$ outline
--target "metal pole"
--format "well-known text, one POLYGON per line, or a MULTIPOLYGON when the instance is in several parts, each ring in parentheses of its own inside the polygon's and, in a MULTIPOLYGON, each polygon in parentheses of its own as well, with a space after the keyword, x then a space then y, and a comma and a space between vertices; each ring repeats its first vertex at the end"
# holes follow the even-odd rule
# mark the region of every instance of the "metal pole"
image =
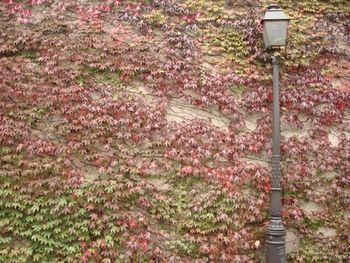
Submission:
POLYGON ((267 228, 266 249, 266 263, 286 263, 285 246, 285 239, 286 233, 285 228, 282 222, 281 213, 282 208, 281 199, 281 177, 280 154, 280 116, 279 93, 279 58, 275 56, 272 56, 273 72, 273 146, 272 167, 271 190, 272 191, 271 198, 271 205, 270 207, 271 219, 267 228))

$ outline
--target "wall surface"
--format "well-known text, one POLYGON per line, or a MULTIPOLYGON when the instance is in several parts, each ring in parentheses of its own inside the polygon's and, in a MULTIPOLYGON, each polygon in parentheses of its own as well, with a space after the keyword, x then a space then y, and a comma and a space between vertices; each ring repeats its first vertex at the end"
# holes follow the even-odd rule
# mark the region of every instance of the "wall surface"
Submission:
MULTIPOLYGON (((27 0, 1 0, 0 8, 0 262, 263 262, 265 229, 269 219, 272 92, 272 70, 269 54, 262 49, 260 20, 268 1, 160 0, 129 1, 123 0, 27 0)), ((291 19, 288 46, 281 53, 281 140, 283 191, 283 219, 287 229, 288 262, 350 262, 350 6, 347 0, 317 0, 305 1, 277 0, 291 19)))

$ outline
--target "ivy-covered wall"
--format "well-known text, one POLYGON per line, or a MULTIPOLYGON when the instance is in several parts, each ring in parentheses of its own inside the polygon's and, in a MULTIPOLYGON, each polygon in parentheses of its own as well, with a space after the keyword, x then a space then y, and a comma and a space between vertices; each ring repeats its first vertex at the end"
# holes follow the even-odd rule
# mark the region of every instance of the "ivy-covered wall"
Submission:
MULTIPOLYGON (((217 0, 65 0, 1 0, 0 5, 0 262, 264 262, 265 229, 269 219, 272 91, 271 66, 269 55, 262 48, 260 19, 269 2, 264 0, 231 1, 217 0)), ((279 4, 291 18, 288 47, 281 54, 281 111, 283 195, 283 219, 287 229, 288 262, 349 262, 350 258, 350 36, 350 6, 347 0, 320 0, 302 1, 278 0, 279 4)))

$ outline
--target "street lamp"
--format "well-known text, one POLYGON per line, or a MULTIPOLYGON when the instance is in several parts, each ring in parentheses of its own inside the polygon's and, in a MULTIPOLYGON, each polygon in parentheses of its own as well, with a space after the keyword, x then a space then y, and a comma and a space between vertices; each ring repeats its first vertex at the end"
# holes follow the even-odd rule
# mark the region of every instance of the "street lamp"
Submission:
POLYGON ((263 19, 262 18, 263 30, 263 38, 266 49, 272 49, 286 46, 288 31, 288 25, 290 20, 280 7, 277 5, 273 4, 268 6, 263 19))
MULTIPOLYGON (((273 54, 272 56, 273 72, 273 153, 272 157, 271 198, 271 205, 270 207, 271 219, 267 228, 266 235, 266 263, 284 263, 286 260, 285 246, 286 246, 285 240, 286 232, 285 228, 282 222, 281 212, 282 208, 281 199, 281 194, 282 190, 281 185, 280 145, 280 116, 279 93, 279 58, 273 54)), ((263 30, 263 38, 266 49, 273 51, 286 46, 287 40, 289 19, 278 5, 273 4, 269 5, 262 20, 263 30)))

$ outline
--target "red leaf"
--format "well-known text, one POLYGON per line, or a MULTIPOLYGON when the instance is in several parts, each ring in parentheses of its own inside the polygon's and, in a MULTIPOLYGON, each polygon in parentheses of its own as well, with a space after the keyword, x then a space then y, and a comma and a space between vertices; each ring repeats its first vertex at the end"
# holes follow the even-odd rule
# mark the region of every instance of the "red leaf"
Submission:
POLYGON ((188 175, 192 173, 193 170, 191 166, 184 166, 180 171, 180 173, 184 175, 188 175))

